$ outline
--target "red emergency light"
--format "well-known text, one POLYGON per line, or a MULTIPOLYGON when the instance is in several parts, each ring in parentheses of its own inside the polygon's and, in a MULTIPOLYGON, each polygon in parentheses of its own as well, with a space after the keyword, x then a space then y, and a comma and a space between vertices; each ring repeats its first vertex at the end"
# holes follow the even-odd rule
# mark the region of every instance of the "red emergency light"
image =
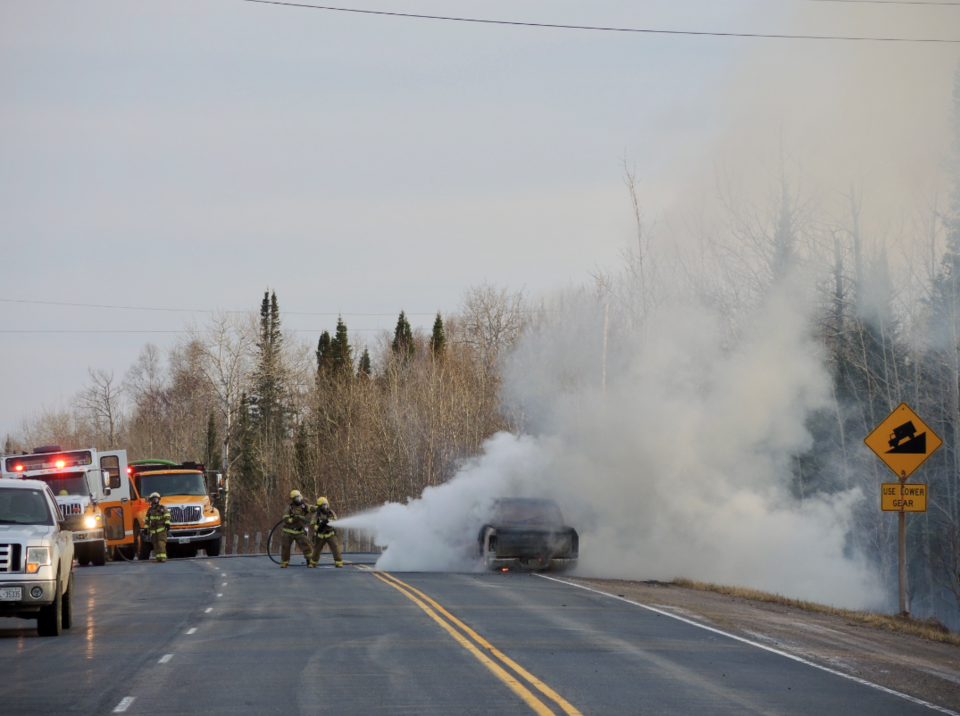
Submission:
POLYGON ((22 464, 18 464, 15 466, 15 470, 18 471, 23 471, 23 466, 22 464))
POLYGON ((65 465, 65 461, 63 460, 60 460, 56 461, 56 467, 59 468, 63 468, 65 465))
POLYGON ((132 467, 127 467, 127 471, 126 469, 128 475, 132 475, 133 469, 132 471, 132 467))

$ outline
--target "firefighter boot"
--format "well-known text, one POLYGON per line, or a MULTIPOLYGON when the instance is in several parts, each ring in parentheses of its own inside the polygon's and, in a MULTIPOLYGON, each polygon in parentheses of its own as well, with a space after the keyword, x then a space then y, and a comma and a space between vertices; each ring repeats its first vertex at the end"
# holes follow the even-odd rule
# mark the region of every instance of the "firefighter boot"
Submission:
POLYGON ((280 566, 280 568, 287 568, 288 566, 288 564, 286 563, 281 563, 280 566))

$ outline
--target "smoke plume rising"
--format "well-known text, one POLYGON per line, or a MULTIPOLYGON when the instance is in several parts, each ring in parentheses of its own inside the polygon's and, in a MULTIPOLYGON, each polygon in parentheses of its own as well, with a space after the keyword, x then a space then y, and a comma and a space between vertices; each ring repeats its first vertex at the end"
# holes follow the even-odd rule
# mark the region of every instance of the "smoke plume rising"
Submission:
POLYGON ((771 292, 732 347, 708 310, 686 303, 659 310, 646 326, 643 341, 625 331, 610 345, 604 386, 603 309, 582 298, 574 308, 550 314, 527 332, 506 365, 504 403, 525 415, 530 435, 499 434, 488 441, 482 455, 466 464, 448 484, 427 488, 419 498, 339 521, 340 526, 372 529, 377 543, 386 547, 377 568, 399 570, 469 570, 479 568, 475 554, 477 534, 497 497, 552 497, 558 501, 566 518, 581 534, 580 576, 667 580, 679 577, 747 586, 849 607, 864 607, 881 601, 877 578, 847 543, 852 509, 864 497, 858 489, 801 500, 790 491, 790 461, 811 445, 805 418, 830 400, 830 381, 813 342, 800 295, 788 285, 771 292))

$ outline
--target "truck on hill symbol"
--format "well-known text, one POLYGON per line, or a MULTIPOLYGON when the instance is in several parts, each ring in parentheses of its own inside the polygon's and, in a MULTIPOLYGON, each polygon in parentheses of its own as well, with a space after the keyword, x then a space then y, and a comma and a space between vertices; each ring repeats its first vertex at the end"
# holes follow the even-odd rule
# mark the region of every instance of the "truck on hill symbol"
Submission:
POLYGON ((916 429, 912 421, 907 422, 895 428, 888 442, 891 448, 886 454, 895 453, 926 454, 926 432, 916 435, 916 429))

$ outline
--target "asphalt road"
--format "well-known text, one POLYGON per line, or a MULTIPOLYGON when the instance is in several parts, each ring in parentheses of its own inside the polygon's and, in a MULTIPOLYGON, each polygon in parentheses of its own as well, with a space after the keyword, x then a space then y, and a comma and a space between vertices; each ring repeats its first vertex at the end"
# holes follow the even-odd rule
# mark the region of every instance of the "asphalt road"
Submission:
MULTIPOLYGON (((0 619, 0 715, 15 716, 116 713, 179 716, 416 714, 420 716, 565 714, 576 715, 865 714, 899 716, 936 713, 932 708, 624 601, 528 574, 379 574, 361 566, 280 569, 263 556, 150 562, 76 569, 75 626, 58 638, 38 638, 33 622, 0 619)), ((371 559, 346 555, 357 563, 371 559)))

